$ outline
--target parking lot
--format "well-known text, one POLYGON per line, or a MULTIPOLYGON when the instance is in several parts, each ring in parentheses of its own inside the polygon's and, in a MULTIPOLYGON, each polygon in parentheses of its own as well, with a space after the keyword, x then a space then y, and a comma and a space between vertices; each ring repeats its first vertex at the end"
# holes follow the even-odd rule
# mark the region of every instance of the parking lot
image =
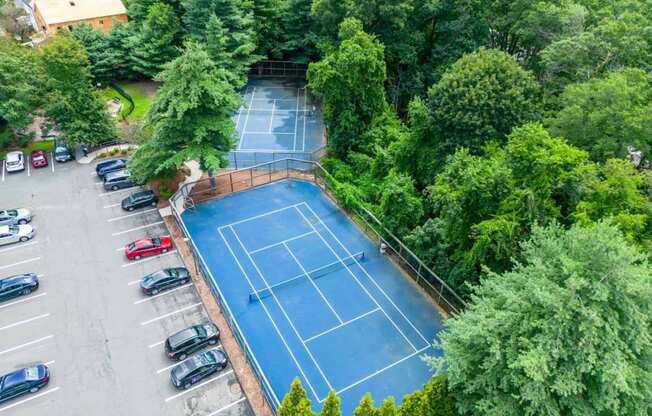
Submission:
POLYGON ((165 267, 183 265, 176 251, 136 261, 128 262, 122 251, 125 243, 150 235, 155 236, 168 233, 157 209, 144 207, 128 214, 120 208, 120 201, 136 189, 106 192, 94 172, 94 164, 82 165, 77 163, 53 164, 50 158, 50 166, 8 175, 3 166, 0 184, 0 208, 28 207, 34 214, 35 238, 27 242, 0 247, 0 279, 17 273, 34 272, 40 276, 40 288, 32 294, 0 303, 0 375, 39 361, 51 367, 52 377, 48 386, 39 392, 0 404, 0 415, 125 415, 249 415, 253 414, 230 366, 187 390, 176 390, 170 382, 169 373, 174 363, 164 355, 163 343, 167 336, 190 325, 207 320, 207 315, 192 283, 149 297, 142 294, 138 285, 142 276, 165 267))

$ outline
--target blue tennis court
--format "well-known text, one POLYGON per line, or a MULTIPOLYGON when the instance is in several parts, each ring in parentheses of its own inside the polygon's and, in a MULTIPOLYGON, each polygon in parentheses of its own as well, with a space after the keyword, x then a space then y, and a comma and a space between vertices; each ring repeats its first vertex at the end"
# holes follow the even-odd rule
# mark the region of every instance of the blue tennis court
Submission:
POLYGON ((248 83, 244 91, 243 98, 244 104, 233 117, 238 137, 237 150, 243 151, 313 152, 324 145, 323 124, 319 106, 303 83, 286 81, 254 79, 248 83))
POLYGON ((293 378, 300 377, 317 411, 332 388, 341 397, 343 414, 351 414, 362 396, 369 391, 378 401, 390 395, 399 399, 422 386, 432 375, 420 356, 438 354, 431 345, 442 327, 442 318, 434 304, 409 277, 403 275, 332 201, 313 183, 297 180, 284 180, 196 205, 196 210, 183 212, 183 220, 200 253, 215 287, 231 312, 261 372, 262 383, 271 391, 272 400, 277 406, 287 391, 293 378))

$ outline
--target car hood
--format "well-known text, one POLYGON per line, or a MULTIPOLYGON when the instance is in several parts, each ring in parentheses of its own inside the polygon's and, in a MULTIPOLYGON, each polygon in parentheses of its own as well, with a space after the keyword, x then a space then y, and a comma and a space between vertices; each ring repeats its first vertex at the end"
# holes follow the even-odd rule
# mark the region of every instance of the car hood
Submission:
POLYGON ((30 211, 24 208, 18 208, 17 210, 16 208, 17 214, 17 218, 26 218, 31 217, 30 211))
POLYGON ((18 225, 19 231, 19 235, 27 235, 33 232, 33 227, 30 225, 27 224, 23 225, 18 225))

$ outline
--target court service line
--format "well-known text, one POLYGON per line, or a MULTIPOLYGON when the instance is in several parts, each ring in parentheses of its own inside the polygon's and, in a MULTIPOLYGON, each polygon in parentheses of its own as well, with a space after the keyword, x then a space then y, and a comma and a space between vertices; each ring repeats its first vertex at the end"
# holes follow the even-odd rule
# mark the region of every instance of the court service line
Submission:
POLYGON ((40 257, 36 257, 18 262, 12 264, 1 266, 0 265, 0 270, 6 269, 12 267, 28 263, 40 260, 42 258, 40 257))
POLYGON ((247 112, 245 116, 245 120, 244 124, 242 128, 242 133, 240 137, 240 141, 238 144, 239 151, 242 147, 244 139, 244 137, 250 113, 250 109, 251 109, 253 105, 253 101, 255 94, 256 87, 252 87, 252 93, 248 108, 247 107, 247 112))
POLYGON ((33 242, 24 243, 11 247, 0 250, 0 254, 9 251, 14 250, 20 248, 22 248, 37 244, 39 242, 37 241, 31 241, 33 242))
POLYGON ((10 324, 3 327, 0 327, 0 331, 2 331, 8 329, 28 323, 35 321, 39 319, 42 319, 50 316, 50 313, 46 313, 41 315, 30 318, 10 324))
POLYGON ((296 336, 301 342, 305 350, 316 367, 329 388, 329 391, 333 389, 332 385, 321 368, 306 344, 299 333, 294 324, 280 302, 261 271, 256 263, 250 255, 246 252, 246 248, 233 228, 234 227, 230 227, 231 230, 239 244, 246 254, 255 269, 265 284, 275 302, 290 325, 296 336))
MULTIPOLYGON (((353 260, 363 272, 373 283, 377 288, 408 323, 416 332, 428 346, 431 344, 420 331, 395 303, 363 266, 355 259, 353 260)), ((350 252, 333 232, 313 210, 308 204, 304 202, 304 205, 321 224, 343 249, 348 255, 352 255, 350 252)))
POLYGON ((246 400, 246 397, 243 397, 233 402, 232 403, 222 407, 213 412, 206 416, 214 416, 219 413, 228 409, 246 400))
MULTIPOLYGON (((383 313, 389 321, 415 351, 417 350, 413 343, 409 340, 405 334, 391 318, 387 313, 380 305, 376 299, 371 295, 367 289, 359 280, 351 270, 348 265, 344 262, 338 253, 336 253, 334 249, 316 229, 314 226, 303 213, 302 211, 297 208, 296 209, 306 222, 308 222, 318 235, 322 241, 336 258, 339 259, 348 272, 377 307, 381 309, 383 313)), ((354 259, 355 263, 358 264, 357 259, 354 259)), ((346 250, 349 254, 351 253, 347 250, 346 250)))
POLYGON ((38 394, 30 396, 30 397, 25 399, 0 408, 0 412, 11 409, 17 406, 33 400, 54 392, 58 391, 61 387, 53 387, 55 388, 48 389, 48 390, 38 394))
POLYGON ((194 390, 207 384, 217 380, 226 376, 233 373, 235 371, 232 369, 228 371, 219 375, 208 380, 198 384, 182 392, 175 395, 169 397, 165 399, 165 402, 168 402, 184 395, 194 390))
POLYGON ((47 336, 16 346, 3 351, 0 351, 0 355, 3 355, 7 353, 12 352, 25 347, 44 341, 50 339, 54 337, 54 335, 47 335, 47 336))
POLYGON ((50 152, 50 164, 52 173, 54 173, 55 169, 54 165, 55 165, 54 161, 53 154, 54 153, 50 152))
POLYGON ((158 316, 158 317, 145 321, 141 322, 141 326, 144 326, 162 319, 164 319, 175 314, 180 313, 185 311, 196 307, 202 305, 201 301, 196 303, 166 314, 158 316))
POLYGON ((257 219, 280 212, 297 207, 299 205, 303 204, 303 202, 294 204, 281 208, 269 211, 265 213, 246 218, 226 225, 221 226, 217 229, 221 229, 231 227, 237 225, 257 219))
POLYGON ((156 226, 164 223, 164 221, 159 221, 145 225, 122 231, 112 233, 112 236, 117 236, 129 233, 130 232, 139 230, 156 226))
POLYGON ((113 222, 132 217, 145 214, 148 213, 159 210, 156 208, 151 208, 153 209, 149 209, 142 211, 138 212, 117 217, 112 218, 107 220, 107 222, 113 222))
POLYGON ((303 238, 309 235, 314 234, 314 231, 310 231, 284 240, 276 243, 270 244, 266 246, 250 251, 249 254, 253 254, 262 251, 281 245, 285 245, 288 242, 303 238))
POLYGON ((147 258, 136 261, 134 261, 122 265, 123 268, 133 266, 139 264, 157 259, 172 254, 174 254, 178 251, 174 250, 170 250, 172 251, 147 258))
POLYGON ((302 272, 303 272, 305 276, 316 290, 331 311, 342 325, 344 322, 336 311, 330 303, 326 298, 323 293, 319 288, 298 259, 287 245, 287 244, 283 243, 283 245, 300 268, 302 272))
POLYGON ((150 301, 169 294, 179 290, 180 289, 188 287, 193 285, 193 283, 192 282, 180 286, 175 288, 156 295, 141 299, 134 302, 134 305, 139 304, 150 301))
POLYGON ((273 105, 271 113, 269 129, 268 128, 268 133, 272 133, 273 126, 274 116, 276 105, 276 99, 273 100, 273 105))
POLYGON ((0 309, 5 308, 11 306, 29 301, 37 298, 42 297, 47 295, 47 292, 43 293, 41 293, 37 295, 32 296, 3 305, 0 305, 0 309))
POLYGON ((381 310, 380 308, 375 308, 363 314, 344 322, 341 324, 326 330, 322 332, 308 338, 303 341, 305 342, 309 342, 335 330, 347 325, 381 310))
MULTIPOLYGON (((266 305, 262 301, 259 295, 257 295, 259 301, 264 311, 291 357, 299 371, 308 385, 314 397, 319 401, 319 397, 302 367, 299 363, 292 350, 283 336, 275 321, 272 317, 266 305)), ((248 274, 244 269, 239 259, 235 254, 230 244, 225 237, 220 226, 218 230, 230 253, 236 262, 240 270, 247 281, 252 291, 255 292, 256 290, 248 274)))
POLYGON ((293 137, 294 135, 293 146, 293 151, 296 151, 296 140, 297 140, 296 136, 298 124, 298 120, 300 97, 300 88, 297 88, 296 108, 295 119, 295 123, 293 137))

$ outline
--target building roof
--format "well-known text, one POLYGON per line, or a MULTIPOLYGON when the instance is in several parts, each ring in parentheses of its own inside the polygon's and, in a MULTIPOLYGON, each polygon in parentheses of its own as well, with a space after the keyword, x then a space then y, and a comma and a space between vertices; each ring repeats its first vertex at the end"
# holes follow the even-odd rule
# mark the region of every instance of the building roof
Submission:
POLYGON ((35 0, 34 4, 47 24, 63 23, 72 21, 76 21, 108 16, 126 14, 126 9, 121 0, 35 0))

